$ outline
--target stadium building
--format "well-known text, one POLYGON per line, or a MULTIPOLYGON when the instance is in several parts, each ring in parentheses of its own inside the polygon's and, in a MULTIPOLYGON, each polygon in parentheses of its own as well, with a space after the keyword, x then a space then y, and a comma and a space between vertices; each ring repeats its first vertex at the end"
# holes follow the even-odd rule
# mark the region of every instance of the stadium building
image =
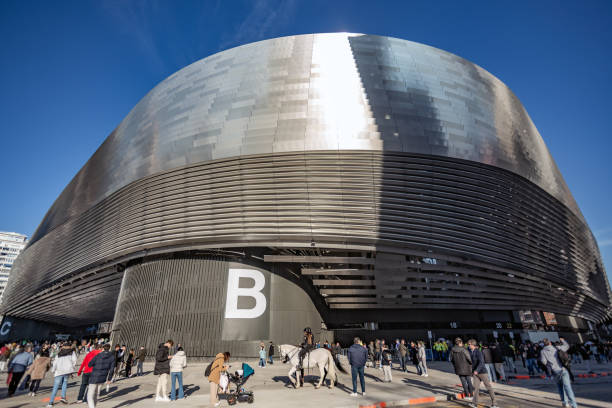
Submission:
POLYGON ((305 325, 313 328, 317 337, 348 341, 352 336, 428 338, 471 335, 483 340, 555 333, 586 339, 594 325, 610 318, 612 295, 596 241, 538 131, 516 96, 498 79, 472 62, 441 50, 405 40, 369 35, 337 33, 291 36, 248 44, 207 57, 173 74, 148 93, 109 136, 55 201, 13 268, 4 297, 1 338, 46 336, 55 333, 96 334, 98 325, 110 328, 114 341, 153 349, 167 337, 182 343, 190 356, 204 356, 227 350, 238 355, 253 355, 260 340, 296 343, 305 325))

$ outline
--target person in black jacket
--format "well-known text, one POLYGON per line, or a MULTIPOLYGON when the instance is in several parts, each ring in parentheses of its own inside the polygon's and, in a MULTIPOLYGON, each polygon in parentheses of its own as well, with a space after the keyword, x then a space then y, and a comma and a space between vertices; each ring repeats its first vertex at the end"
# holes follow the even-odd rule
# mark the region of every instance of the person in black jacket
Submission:
POLYGON ((92 371, 90 375, 87 396, 87 401, 89 408, 95 408, 100 388, 105 382, 109 384, 112 378, 115 366, 115 357, 114 353, 110 352, 110 344, 105 344, 102 352, 98 354, 89 362, 88 366, 92 368, 92 371))
POLYGON ((496 342, 490 345, 490 348, 493 360, 495 374, 500 381, 504 382, 506 381, 506 377, 504 369, 504 360, 500 344, 496 342))
POLYGON ((488 345, 482 345, 480 349, 483 355, 484 359, 485 367, 488 375, 491 382, 496 382, 496 378, 492 352, 488 345))
POLYGON ((169 363, 172 356, 169 356, 169 350, 174 344, 172 340, 168 340, 166 343, 160 344, 155 358, 154 375, 159 375, 156 391, 156 401, 162 401, 166 402, 170 400, 168 396, 167 387, 168 378, 170 373, 170 365, 169 363))
POLYGON ((273 358, 275 350, 274 344, 271 340, 269 343, 268 357, 269 363, 271 366, 273 363, 273 358))
POLYGON ((473 395, 473 386, 471 381, 472 371, 472 363, 470 354, 465 347, 461 338, 456 338, 454 342, 455 344, 450 352, 450 360, 454 367, 455 373, 459 376, 464 392, 464 399, 471 402, 473 395))
POLYGON ((483 353, 479 349, 475 339, 470 339, 468 342, 468 346, 470 350, 470 355, 472 363, 472 371, 474 384, 473 401, 470 405, 471 408, 474 408, 478 407, 478 402, 480 383, 483 381, 491 398, 492 402, 491 408, 497 408, 495 401, 495 394, 492 385, 489 380, 485 366, 483 353))

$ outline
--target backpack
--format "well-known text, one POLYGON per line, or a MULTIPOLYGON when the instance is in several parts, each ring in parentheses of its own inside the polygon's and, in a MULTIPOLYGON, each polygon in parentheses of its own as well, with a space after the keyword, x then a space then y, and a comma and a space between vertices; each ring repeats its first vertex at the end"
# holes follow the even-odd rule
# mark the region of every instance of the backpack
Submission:
POLYGON ((214 362, 214 359, 206 368, 204 373, 206 377, 209 377, 211 373, 212 369, 212 366, 214 362))
POLYGON ((567 352, 562 350, 558 350, 558 357, 563 367, 569 367, 571 363, 571 360, 567 352))

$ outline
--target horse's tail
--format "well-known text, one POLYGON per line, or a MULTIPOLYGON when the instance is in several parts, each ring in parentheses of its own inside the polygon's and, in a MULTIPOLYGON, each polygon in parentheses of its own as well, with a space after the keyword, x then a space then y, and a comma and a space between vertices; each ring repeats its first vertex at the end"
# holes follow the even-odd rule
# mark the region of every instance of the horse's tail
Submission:
POLYGON ((329 373, 332 387, 337 380, 337 375, 335 365, 334 357, 332 353, 328 350, 328 360, 327 365, 329 369, 329 373))
POLYGON ((333 355, 334 364, 335 366, 341 373, 346 374, 347 372, 339 361, 338 354, 334 354, 336 355, 333 355))

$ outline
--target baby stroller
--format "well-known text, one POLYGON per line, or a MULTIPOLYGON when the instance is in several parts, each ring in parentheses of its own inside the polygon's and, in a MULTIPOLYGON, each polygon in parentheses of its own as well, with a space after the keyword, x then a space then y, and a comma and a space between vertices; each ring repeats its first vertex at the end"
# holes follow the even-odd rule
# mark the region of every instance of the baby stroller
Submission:
POLYGON ((254 403, 254 395, 252 391, 247 391, 243 386, 248 380, 250 376, 254 375, 254 369, 246 363, 242 363, 242 370, 238 370, 233 374, 229 373, 229 381, 235 385, 235 389, 233 391, 231 384, 227 396, 228 405, 234 405, 238 402, 245 401, 249 403, 254 403))

